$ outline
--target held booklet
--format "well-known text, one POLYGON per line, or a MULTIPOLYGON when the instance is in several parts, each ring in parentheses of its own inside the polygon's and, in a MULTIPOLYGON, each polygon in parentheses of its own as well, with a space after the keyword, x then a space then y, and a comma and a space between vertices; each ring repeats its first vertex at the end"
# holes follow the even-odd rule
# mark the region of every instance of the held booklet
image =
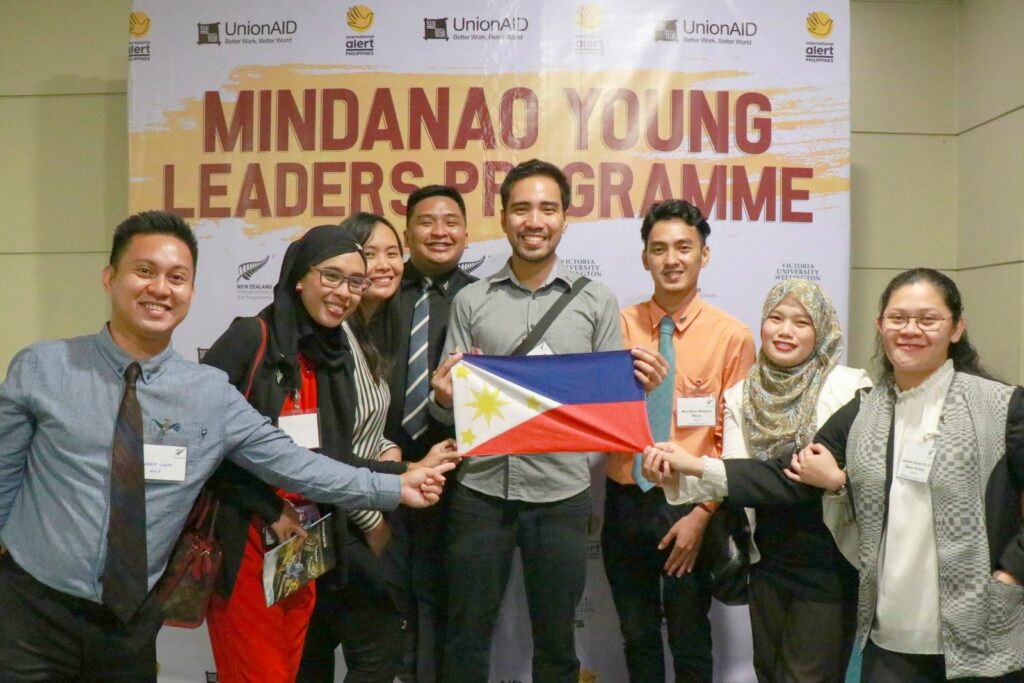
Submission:
POLYGON ((304 541, 297 537, 293 537, 265 553, 263 567, 263 584, 266 603, 268 607, 280 601, 314 579, 324 574, 335 566, 333 527, 333 514, 328 514, 305 527, 309 535, 304 541))

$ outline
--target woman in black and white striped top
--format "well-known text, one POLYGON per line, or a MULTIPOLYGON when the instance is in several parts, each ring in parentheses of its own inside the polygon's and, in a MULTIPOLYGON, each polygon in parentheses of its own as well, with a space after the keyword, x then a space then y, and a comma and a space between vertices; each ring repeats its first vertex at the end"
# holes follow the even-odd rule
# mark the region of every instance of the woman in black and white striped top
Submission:
MULTIPOLYGON (((340 641, 348 669, 347 680, 391 682, 400 671, 404 654, 405 594, 402 552, 393 541, 389 518, 376 510, 350 511, 349 575, 347 584, 339 590, 319 592, 306 641, 299 681, 333 680, 333 650, 340 641)), ((341 223, 363 247, 370 287, 363 295, 356 315, 343 324, 355 362, 356 406, 351 448, 356 457, 371 460, 401 460, 401 450, 383 435, 390 400, 388 377, 392 361, 387 354, 392 348, 398 324, 397 294, 404 269, 402 245, 396 229, 385 217, 361 212, 341 223)), ((437 444, 418 466, 455 458, 455 443, 450 439, 437 444)))

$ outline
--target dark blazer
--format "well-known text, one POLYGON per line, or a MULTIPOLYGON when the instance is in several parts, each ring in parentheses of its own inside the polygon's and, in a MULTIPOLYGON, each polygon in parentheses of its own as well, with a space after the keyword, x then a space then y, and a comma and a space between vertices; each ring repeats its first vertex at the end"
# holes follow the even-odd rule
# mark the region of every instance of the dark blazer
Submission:
MULTIPOLYGON (((410 333, 415 303, 419 296, 423 275, 410 261, 406 261, 400 291, 400 324, 389 383, 391 399, 385 430, 386 436, 400 446, 405 461, 419 461, 435 443, 454 435, 453 427, 438 422, 429 417, 428 429, 415 443, 401 426, 406 388, 410 333)), ((428 367, 431 371, 439 365, 447 332, 452 299, 461 289, 477 279, 456 267, 447 274, 436 279, 429 298, 430 312, 428 328, 428 367)))
MULTIPOLYGON (((276 489, 226 459, 218 468, 207 484, 221 500, 213 533, 222 543, 224 556, 216 587, 221 596, 230 597, 244 553, 249 527, 255 514, 265 523, 277 522, 283 508, 283 500, 276 495, 276 489)), ((262 337, 259 321, 254 317, 237 318, 206 353, 202 362, 225 371, 231 383, 242 392, 262 337)), ((268 329, 268 350, 255 376, 249 401, 260 413, 276 423, 291 387, 289 373, 278 373, 279 352, 272 329, 268 329)), ((365 467, 374 471, 398 474, 406 471, 406 463, 370 461, 356 458, 350 453, 331 453, 330 457, 350 465, 365 467)), ((336 515, 334 530, 338 569, 334 575, 341 581, 345 574, 344 550, 348 539, 348 526, 344 515, 336 515)), ((350 431, 354 414, 345 415, 350 431)), ((349 395, 356 395, 354 381, 349 395)))

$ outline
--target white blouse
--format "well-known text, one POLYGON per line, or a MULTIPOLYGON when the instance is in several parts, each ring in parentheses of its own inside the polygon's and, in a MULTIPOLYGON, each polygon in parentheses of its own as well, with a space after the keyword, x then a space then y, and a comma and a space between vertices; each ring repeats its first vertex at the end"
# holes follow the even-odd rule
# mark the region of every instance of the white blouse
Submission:
POLYGON ((932 442, 936 436, 943 405, 954 376, 953 362, 949 360, 919 386, 903 392, 896 390, 894 429, 893 473, 885 532, 882 539, 882 551, 879 555, 878 592, 874 623, 870 636, 875 645, 891 651, 916 654, 942 654, 942 648, 936 545, 931 497, 929 484, 899 476, 901 462, 918 444, 932 442))

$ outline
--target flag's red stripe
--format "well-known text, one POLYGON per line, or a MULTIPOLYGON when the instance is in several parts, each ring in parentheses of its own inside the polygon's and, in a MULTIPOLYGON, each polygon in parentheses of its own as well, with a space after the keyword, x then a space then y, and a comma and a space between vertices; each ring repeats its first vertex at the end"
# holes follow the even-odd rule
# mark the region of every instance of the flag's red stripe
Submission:
POLYGON ((512 453, 538 453, 572 451, 590 451, 633 452, 653 443, 647 420, 645 403, 641 401, 564 405, 543 413, 474 447, 466 453, 467 456, 512 453))

